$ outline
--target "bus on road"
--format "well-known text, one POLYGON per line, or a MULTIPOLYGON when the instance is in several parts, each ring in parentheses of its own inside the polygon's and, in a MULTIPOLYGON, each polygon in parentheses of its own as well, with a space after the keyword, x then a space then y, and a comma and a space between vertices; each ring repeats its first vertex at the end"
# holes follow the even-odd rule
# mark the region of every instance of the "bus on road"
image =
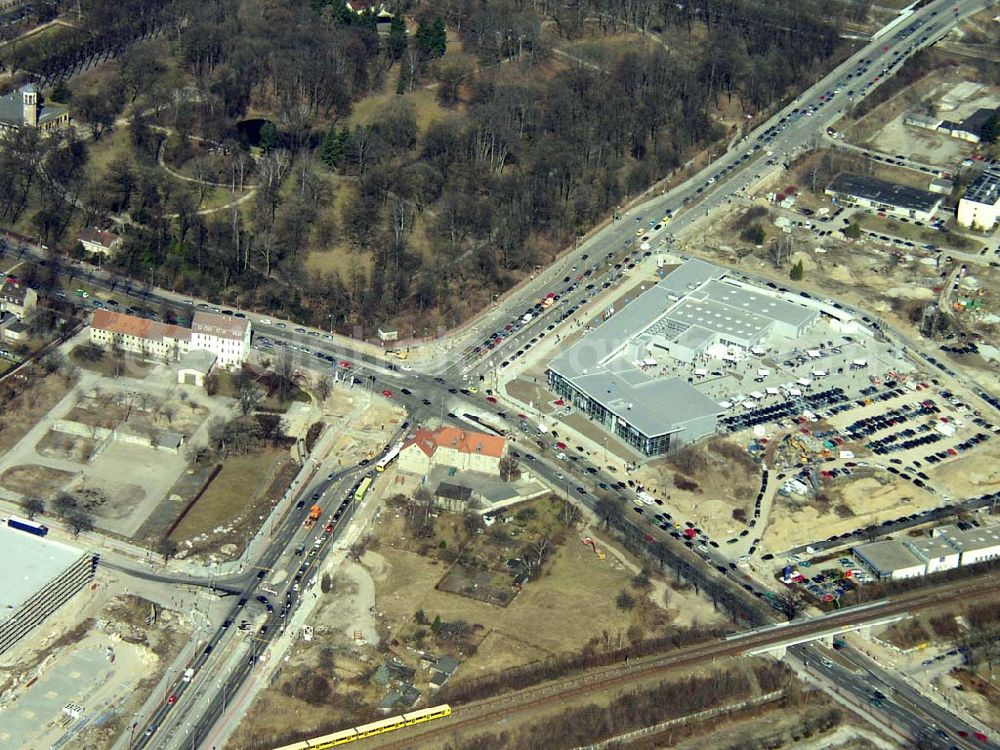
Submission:
POLYGON ((362 481, 355 492, 354 497, 354 501, 358 503, 362 502, 366 494, 374 479, 366 476, 362 481))
POLYGON ((383 472, 386 468, 399 454, 403 447, 404 443, 403 441, 399 441, 391 447, 381 459, 377 462, 375 467, 378 472, 383 472))

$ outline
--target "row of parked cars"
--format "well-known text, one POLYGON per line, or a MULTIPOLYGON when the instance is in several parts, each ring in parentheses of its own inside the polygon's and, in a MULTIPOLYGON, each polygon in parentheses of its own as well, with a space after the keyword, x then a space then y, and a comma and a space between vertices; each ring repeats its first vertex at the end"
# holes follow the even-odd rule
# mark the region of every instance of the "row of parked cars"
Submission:
POLYGON ((772 405, 748 411, 742 414, 728 416, 719 420, 721 426, 732 432, 739 431, 760 424, 770 423, 796 415, 805 410, 828 409, 834 409, 846 402, 846 396, 842 388, 835 387, 817 393, 807 394, 772 405))
POLYGON ((858 440, 893 426, 904 424, 911 420, 934 415, 940 411, 933 400, 929 399, 913 404, 902 404, 896 408, 881 414, 859 419, 842 429, 842 434, 852 440, 858 440))

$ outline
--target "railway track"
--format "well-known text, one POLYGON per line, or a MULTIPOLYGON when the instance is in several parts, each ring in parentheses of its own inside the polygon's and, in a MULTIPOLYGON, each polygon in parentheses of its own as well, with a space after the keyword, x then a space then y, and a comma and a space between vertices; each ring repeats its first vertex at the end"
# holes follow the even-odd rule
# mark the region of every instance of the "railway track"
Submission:
POLYGON ((709 642, 658 655, 654 655, 592 669, 585 672, 460 706, 452 705, 453 713, 449 718, 407 733, 405 737, 395 735, 374 737, 357 743, 359 749, 400 750, 425 746, 425 742, 441 740, 456 732, 465 732, 480 725, 485 731, 504 719, 547 705, 562 703, 585 695, 624 687, 629 683, 645 679, 680 668, 694 666, 707 660, 738 656, 748 651, 824 632, 836 627, 846 628, 889 616, 910 613, 965 601, 979 593, 997 591, 998 574, 991 574, 965 583, 945 582, 930 589, 903 593, 879 605, 843 611, 842 616, 832 616, 746 634, 729 640, 709 642))

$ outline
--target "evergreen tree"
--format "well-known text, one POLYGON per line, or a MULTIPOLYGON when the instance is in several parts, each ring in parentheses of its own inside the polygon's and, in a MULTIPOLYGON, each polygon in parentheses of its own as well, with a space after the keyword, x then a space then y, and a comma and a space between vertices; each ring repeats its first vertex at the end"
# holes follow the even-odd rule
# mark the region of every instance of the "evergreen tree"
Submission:
POLYGON ((272 122, 267 122, 261 127, 260 134, 260 145, 265 154, 272 151, 278 146, 278 132, 276 127, 272 122))
POLYGON ((445 54, 447 42, 445 26, 442 17, 435 17, 434 19, 421 21, 416 32, 416 43, 421 56, 425 59, 440 58, 445 54))
POLYGON ((326 166, 332 170, 336 169, 342 161, 345 152, 349 134, 348 130, 344 128, 338 131, 336 127, 332 127, 328 132, 325 137, 321 148, 320 157, 326 166))
POLYGON ((790 279, 794 281, 801 281, 804 275, 804 271, 801 259, 794 265, 792 267, 790 271, 790 279))
POLYGON ((335 5, 335 9, 334 20, 337 25, 346 26, 353 24, 357 18, 356 14, 346 7, 346 2, 337 2, 335 5))
POLYGON ((51 96, 52 100, 57 103, 68 103, 72 95, 68 85, 65 80, 61 79, 56 82, 53 88, 51 96))
POLYGON ((991 144, 996 142, 1000 136, 1000 116, 994 112, 982 126, 980 134, 982 141, 991 144))
POLYGON ((407 46, 407 35, 405 22, 401 14, 397 14, 392 19, 390 26, 387 44, 387 52, 390 59, 394 62, 399 60, 405 51, 407 46))

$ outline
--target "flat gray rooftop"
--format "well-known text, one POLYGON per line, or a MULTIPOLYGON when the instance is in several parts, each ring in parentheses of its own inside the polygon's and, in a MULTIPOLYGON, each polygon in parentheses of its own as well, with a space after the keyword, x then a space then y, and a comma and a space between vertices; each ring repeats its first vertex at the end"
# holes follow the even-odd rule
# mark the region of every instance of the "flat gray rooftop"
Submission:
POLYGON ((932 211, 941 203, 942 195, 931 192, 858 174, 842 173, 836 176, 827 190, 842 194, 908 210, 932 211))
POLYGON ((862 545, 854 549, 855 554, 861 557, 880 572, 888 574, 896 570, 921 566, 926 563, 922 560, 900 541, 892 540, 886 540, 862 545))
POLYGON ((957 556, 961 550, 946 537, 941 536, 939 537, 927 537, 911 539, 907 543, 909 547, 928 560, 936 558, 946 557, 954 555, 957 556))
POLYGON ((627 379, 610 372, 581 376, 573 379, 572 383, 605 406, 608 410, 627 421, 647 436, 656 436, 679 430, 684 423, 700 417, 723 414, 724 410, 718 404, 685 381, 677 377, 656 379, 648 378, 633 370, 645 379, 634 386, 627 379))
POLYGON ((944 532, 950 540, 956 543, 963 552, 975 552, 1000 546, 1000 529, 993 527, 976 527, 964 530, 953 525, 945 528, 944 532))
POLYGON ((996 205, 1000 198, 1000 173, 988 171, 984 171, 981 175, 971 182, 967 188, 963 198, 967 200, 991 206, 996 205))
POLYGON ((81 557, 84 551, 59 542, 38 537, 9 527, 3 521, 0 525, 0 571, 4 584, 0 588, 0 623, 4 622, 23 604, 40 589, 62 573, 81 557))
POLYGON ((770 292, 724 281, 726 270, 705 261, 692 259, 685 262, 554 359, 548 368, 559 375, 649 436, 661 435, 678 430, 685 421, 723 413, 718 403, 684 380, 675 376, 657 377, 640 369, 638 362, 649 356, 646 347, 657 340, 679 341, 695 349, 717 335, 754 340, 767 332, 775 321, 798 327, 817 317, 817 311, 770 292))

